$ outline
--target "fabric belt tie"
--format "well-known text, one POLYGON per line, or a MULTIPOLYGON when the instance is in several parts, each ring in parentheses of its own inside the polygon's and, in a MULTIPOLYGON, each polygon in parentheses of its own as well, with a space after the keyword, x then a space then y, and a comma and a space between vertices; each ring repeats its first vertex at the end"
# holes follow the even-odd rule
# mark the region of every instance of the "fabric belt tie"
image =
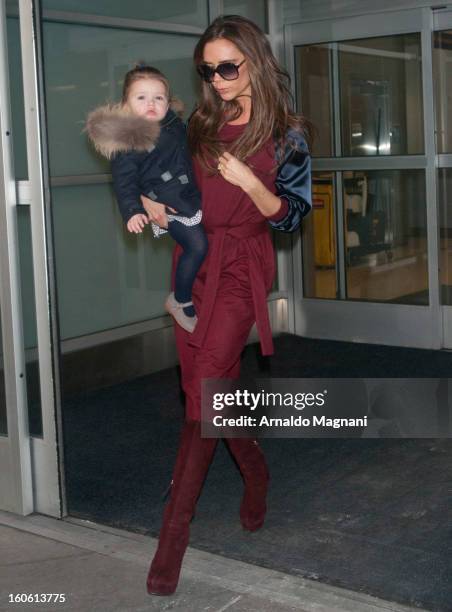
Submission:
POLYGON ((211 318, 218 290, 223 249, 226 235, 230 236, 239 240, 245 240, 245 248, 248 256, 249 266, 249 278, 251 289, 256 323, 260 341, 261 350, 263 355, 269 355, 273 353, 273 341, 266 299, 267 295, 259 256, 246 239, 258 236, 268 232, 267 222, 230 227, 218 227, 212 232, 207 232, 211 239, 209 245, 209 269, 205 284, 201 307, 196 327, 188 342, 192 346, 199 348, 203 346, 211 318))

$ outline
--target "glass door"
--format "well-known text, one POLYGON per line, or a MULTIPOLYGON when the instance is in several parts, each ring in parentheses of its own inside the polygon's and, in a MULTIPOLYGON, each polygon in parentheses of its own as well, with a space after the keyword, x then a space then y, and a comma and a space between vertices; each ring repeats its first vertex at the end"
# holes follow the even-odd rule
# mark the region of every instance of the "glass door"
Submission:
POLYGON ((313 337, 407 346, 439 348, 441 341, 441 325, 439 308, 436 191, 432 82, 431 13, 429 9, 403 11, 353 18, 293 25, 288 27, 288 59, 295 81, 298 108, 314 123, 317 133, 313 151, 313 212, 307 219, 294 251, 295 291, 293 309, 296 333, 313 337))

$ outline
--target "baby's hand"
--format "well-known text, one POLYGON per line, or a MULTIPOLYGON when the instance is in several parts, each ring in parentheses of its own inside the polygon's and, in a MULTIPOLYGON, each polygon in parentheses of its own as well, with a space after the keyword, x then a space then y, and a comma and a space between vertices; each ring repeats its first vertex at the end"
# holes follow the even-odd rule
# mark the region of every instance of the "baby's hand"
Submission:
POLYGON ((127 228, 129 232, 142 233, 144 226, 149 223, 149 219, 148 219, 147 215, 139 213, 130 218, 127 224, 127 228))

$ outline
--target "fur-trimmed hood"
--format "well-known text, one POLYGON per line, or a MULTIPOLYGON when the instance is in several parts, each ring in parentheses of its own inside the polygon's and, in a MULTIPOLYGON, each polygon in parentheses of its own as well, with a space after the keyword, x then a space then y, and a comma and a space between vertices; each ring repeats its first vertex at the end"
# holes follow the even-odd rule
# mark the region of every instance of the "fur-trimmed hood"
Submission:
POLYGON ((184 105, 178 98, 173 98, 170 103, 170 117, 166 118, 160 122, 150 121, 144 118, 132 114, 120 104, 109 104, 98 107, 88 114, 84 131, 86 131, 90 140, 98 152, 109 160, 118 152, 138 151, 147 151, 154 146, 159 137, 161 128, 174 119, 176 115, 182 116, 184 105))

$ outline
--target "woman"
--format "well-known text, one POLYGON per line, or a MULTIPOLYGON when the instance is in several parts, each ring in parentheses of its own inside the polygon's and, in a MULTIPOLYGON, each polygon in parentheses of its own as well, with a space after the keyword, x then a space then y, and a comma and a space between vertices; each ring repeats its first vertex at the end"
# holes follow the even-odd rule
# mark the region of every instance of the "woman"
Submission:
MULTIPOLYGON (((208 255, 199 272, 193 288, 193 300, 199 321, 192 335, 175 325, 176 339, 186 400, 186 417, 173 475, 170 499, 165 509, 157 550, 149 571, 147 586, 149 594, 169 595, 176 589, 183 557, 189 540, 189 524, 216 445, 216 439, 201 439, 201 381, 205 378, 235 378, 239 377, 240 357, 252 326, 256 320, 263 355, 270 355, 273 349, 266 299, 274 277, 274 254, 267 223, 282 231, 294 231, 310 208, 310 160, 306 140, 310 134, 308 122, 292 112, 288 75, 278 66, 264 33, 253 22, 238 16, 224 16, 218 18, 208 27, 195 48, 194 61, 203 82, 200 102, 189 121, 188 136, 197 180, 202 196, 203 220, 209 240, 208 255)), ((268 471, 262 451, 254 439, 235 438, 226 442, 241 471, 246 486, 239 513, 243 527, 251 531, 261 528, 265 518, 268 471)), ((143 198, 143 203, 151 220, 165 228, 167 222, 164 205, 143 198)), ((174 265, 182 251, 178 245, 174 254, 174 265)))

